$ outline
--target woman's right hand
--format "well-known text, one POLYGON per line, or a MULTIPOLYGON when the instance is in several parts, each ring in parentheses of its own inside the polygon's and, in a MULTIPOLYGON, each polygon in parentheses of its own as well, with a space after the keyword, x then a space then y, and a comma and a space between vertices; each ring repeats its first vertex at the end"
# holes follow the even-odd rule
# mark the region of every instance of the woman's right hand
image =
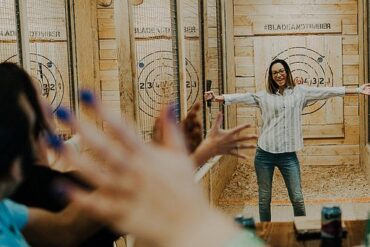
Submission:
POLYGON ((222 96, 218 95, 214 95, 216 94, 212 91, 208 91, 204 93, 204 97, 206 101, 211 100, 211 101, 222 102, 224 101, 224 97, 221 95, 222 96))
POLYGON ((206 101, 211 100, 213 101, 215 99, 215 95, 213 91, 208 91, 204 93, 204 97, 206 101))

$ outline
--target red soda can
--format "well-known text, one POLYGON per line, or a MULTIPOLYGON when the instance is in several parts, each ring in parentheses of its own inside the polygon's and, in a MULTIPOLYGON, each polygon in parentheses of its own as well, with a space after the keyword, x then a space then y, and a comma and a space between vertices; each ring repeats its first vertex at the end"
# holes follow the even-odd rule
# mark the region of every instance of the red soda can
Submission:
POLYGON ((341 216, 342 216, 341 210, 338 206, 328 207, 324 206, 322 209, 321 214, 321 238, 326 239, 342 238, 343 233, 341 216))

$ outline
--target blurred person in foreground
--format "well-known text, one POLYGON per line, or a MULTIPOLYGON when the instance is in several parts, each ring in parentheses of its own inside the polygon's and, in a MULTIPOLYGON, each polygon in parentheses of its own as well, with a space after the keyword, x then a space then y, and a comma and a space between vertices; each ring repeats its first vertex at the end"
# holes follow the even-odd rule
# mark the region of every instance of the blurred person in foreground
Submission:
POLYGON ((193 180, 194 161, 189 157, 184 139, 175 123, 173 111, 168 108, 164 109, 159 119, 162 133, 161 144, 143 144, 130 125, 112 117, 87 90, 80 94, 82 101, 94 111, 96 115, 108 124, 111 131, 107 134, 99 131, 94 131, 93 126, 86 123, 82 125, 69 112, 62 108, 57 111, 58 117, 79 133, 83 141, 104 158, 104 164, 99 160, 92 160, 87 157, 77 156, 64 148, 62 142, 54 143, 54 148, 61 152, 61 158, 65 161, 81 168, 80 174, 85 181, 98 189, 93 193, 87 193, 84 189, 69 183, 64 184, 63 188, 66 195, 86 215, 111 226, 117 233, 128 232, 156 246, 181 247, 198 247, 211 246, 215 247, 264 246, 263 242, 251 232, 243 230, 236 226, 233 221, 215 209, 209 207, 200 187, 193 180), (103 165, 109 168, 103 173, 98 170, 103 165))

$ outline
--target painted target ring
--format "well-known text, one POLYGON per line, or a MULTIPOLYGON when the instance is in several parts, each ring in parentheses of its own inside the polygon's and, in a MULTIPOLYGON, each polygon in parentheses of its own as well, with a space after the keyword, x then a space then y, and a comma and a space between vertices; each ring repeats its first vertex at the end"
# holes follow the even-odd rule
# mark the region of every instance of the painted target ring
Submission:
MULTIPOLYGON (((279 53, 274 57, 272 57, 272 60, 279 59, 285 60, 289 65, 292 72, 293 79, 295 84, 302 84, 307 86, 316 87, 333 87, 333 72, 327 60, 323 55, 316 51, 312 49, 304 47, 291 47, 279 53)), ((311 103, 307 105, 308 107, 304 109, 303 115, 311 114, 320 110, 326 104, 327 100, 319 100, 311 103)), ((266 72, 266 80, 268 77, 268 69, 266 72)))
MULTIPOLYGON (((61 104, 64 96, 64 83, 62 75, 55 63, 48 58, 42 55, 34 53, 30 53, 30 63, 31 75, 36 82, 39 86, 42 97, 46 98, 50 104, 52 108, 53 112, 55 112, 61 104)), ((4 61, 13 62, 18 62, 17 55, 13 55, 4 61)))
MULTIPOLYGON (((138 78, 137 88, 139 97, 139 109, 149 116, 153 117, 157 117, 160 111, 162 106, 174 101, 178 96, 179 87, 177 84, 175 75, 176 71, 174 66, 173 55, 172 51, 156 51, 145 56, 137 62, 138 78)), ((200 86, 198 73, 190 60, 186 59, 185 63, 186 67, 186 83, 188 110, 192 107, 196 101, 200 92, 200 86)))

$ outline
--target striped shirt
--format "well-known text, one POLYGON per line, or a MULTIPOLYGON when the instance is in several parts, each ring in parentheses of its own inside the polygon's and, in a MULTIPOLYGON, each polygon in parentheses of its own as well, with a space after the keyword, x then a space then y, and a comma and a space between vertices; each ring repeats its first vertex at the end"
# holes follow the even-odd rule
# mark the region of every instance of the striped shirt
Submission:
POLYGON ((224 96, 225 104, 242 103, 260 108, 262 115, 263 124, 258 142, 258 146, 265 151, 272 153, 277 153, 294 152, 303 148, 302 121, 302 110, 311 102, 337 96, 345 96, 345 87, 326 87, 322 88, 314 87, 310 87, 299 85, 292 89, 290 88, 285 89, 283 95, 278 92, 275 94, 270 94, 266 91, 262 91, 255 93, 225 94, 224 96))

